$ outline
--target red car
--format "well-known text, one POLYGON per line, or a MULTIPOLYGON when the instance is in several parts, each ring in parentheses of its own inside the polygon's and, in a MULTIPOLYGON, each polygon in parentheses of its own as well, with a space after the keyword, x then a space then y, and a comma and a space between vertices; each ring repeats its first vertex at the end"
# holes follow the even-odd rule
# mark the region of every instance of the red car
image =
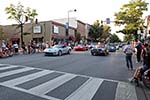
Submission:
POLYGON ((80 44, 76 46, 73 48, 73 50, 78 51, 84 51, 88 50, 88 47, 89 46, 80 44))

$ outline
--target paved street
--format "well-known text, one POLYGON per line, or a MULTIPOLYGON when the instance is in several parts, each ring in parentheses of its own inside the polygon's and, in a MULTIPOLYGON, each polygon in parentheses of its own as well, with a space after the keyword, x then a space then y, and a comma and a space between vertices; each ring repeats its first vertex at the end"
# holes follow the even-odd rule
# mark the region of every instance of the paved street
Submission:
POLYGON ((124 64, 124 56, 120 52, 112 53, 108 56, 91 56, 89 52, 74 52, 70 55, 66 55, 59 57, 46 57, 42 54, 24 55, 18 55, 10 58, 0 59, 0 91, 4 91, 0 93, 0 100, 19 100, 22 98, 21 100, 148 100, 148 96, 150 95, 150 91, 149 91, 142 85, 139 87, 135 87, 135 85, 128 82, 128 79, 132 76, 133 72, 127 70, 124 64))

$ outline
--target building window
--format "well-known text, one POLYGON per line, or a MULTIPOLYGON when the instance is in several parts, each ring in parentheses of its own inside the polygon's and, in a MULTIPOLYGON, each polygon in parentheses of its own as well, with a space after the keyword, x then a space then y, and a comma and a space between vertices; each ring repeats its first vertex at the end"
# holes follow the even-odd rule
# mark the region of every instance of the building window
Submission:
POLYGON ((53 33, 59 33, 59 27, 55 25, 53 27, 53 33))
POLYGON ((41 26, 34 26, 33 29, 33 33, 42 33, 41 31, 41 29, 42 31, 41 26))

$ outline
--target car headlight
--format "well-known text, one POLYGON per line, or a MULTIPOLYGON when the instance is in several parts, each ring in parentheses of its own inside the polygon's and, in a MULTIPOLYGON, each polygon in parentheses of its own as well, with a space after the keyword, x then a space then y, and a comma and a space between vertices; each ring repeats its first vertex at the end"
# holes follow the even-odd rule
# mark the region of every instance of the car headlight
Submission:
POLYGON ((44 48, 44 52, 47 52, 49 50, 45 49, 44 48))
POLYGON ((58 52, 58 50, 53 50, 56 52, 58 52))

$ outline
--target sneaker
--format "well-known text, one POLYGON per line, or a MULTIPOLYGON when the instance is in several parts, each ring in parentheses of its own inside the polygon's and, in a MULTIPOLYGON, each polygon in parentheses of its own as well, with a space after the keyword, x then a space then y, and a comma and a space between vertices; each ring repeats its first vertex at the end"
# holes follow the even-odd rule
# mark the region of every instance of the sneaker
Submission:
POLYGON ((128 79, 130 83, 133 83, 134 81, 134 79, 132 78, 130 78, 128 79))

